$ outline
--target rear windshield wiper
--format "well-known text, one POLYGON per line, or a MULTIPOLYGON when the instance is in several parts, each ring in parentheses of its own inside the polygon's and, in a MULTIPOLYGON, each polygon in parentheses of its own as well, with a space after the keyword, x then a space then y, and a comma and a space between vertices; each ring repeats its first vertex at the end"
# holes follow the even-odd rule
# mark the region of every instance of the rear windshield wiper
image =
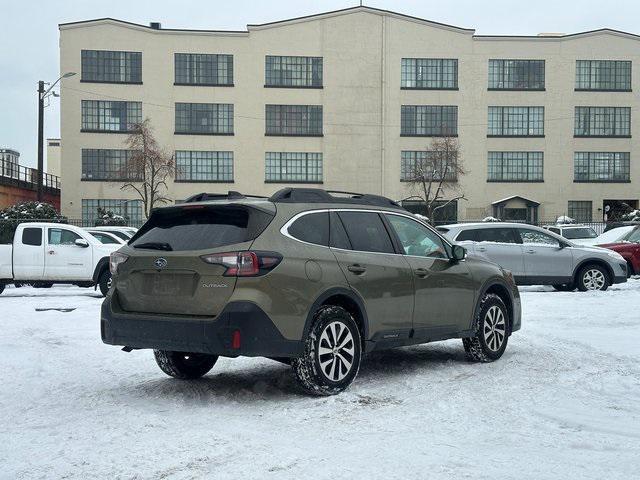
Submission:
POLYGON ((167 251, 172 251, 173 249, 169 243, 159 242, 143 242, 132 246, 134 247, 132 248, 149 249, 167 251))

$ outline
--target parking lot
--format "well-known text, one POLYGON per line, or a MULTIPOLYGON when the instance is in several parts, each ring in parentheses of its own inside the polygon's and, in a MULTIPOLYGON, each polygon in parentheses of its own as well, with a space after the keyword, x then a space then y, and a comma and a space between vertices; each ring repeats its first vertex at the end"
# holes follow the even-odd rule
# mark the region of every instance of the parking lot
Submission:
POLYGON ((414 478, 419 469, 429 478, 621 478, 637 478, 640 462, 640 347, 640 280, 635 279, 602 292, 562 293, 547 287, 523 287, 523 329, 512 336, 504 358, 493 364, 467 363, 460 340, 374 353, 365 359, 359 376, 349 390, 335 397, 311 398, 300 393, 287 366, 265 359, 223 359, 201 380, 185 382, 166 377, 156 366, 150 351, 123 352, 100 342, 99 311, 102 298, 91 289, 58 286, 48 290, 8 287, 0 300, 3 312, 0 339, 2 386, 0 390, 0 478, 301 478, 313 471, 313 478, 356 478, 362 471, 377 472, 379 478, 414 478))

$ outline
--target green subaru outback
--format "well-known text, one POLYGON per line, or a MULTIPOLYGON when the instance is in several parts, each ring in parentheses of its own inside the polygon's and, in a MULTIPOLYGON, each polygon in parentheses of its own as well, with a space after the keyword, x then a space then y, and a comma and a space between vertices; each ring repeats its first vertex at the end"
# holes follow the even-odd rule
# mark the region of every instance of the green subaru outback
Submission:
POLYGON ((267 198, 245 196, 233 191, 226 195, 198 194, 183 204, 156 209, 127 245, 111 255, 112 286, 101 308, 101 333, 103 342, 130 349, 153 349, 159 367, 168 375, 185 380, 204 376, 220 357, 262 356, 290 363, 300 386, 310 394, 329 395, 343 391, 356 377, 363 354, 371 351, 460 337, 471 360, 486 362, 501 358, 511 333, 520 328, 521 309, 518 291, 511 274, 494 264, 471 256, 387 197, 303 188, 286 188, 267 198))

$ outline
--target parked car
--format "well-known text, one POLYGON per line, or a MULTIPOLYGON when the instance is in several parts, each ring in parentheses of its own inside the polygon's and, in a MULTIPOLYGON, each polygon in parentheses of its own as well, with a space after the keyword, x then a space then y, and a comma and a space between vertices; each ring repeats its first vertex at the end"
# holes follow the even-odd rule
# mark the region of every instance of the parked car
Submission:
POLYGON ((562 225, 558 224, 559 225, 551 225, 543 226, 543 228, 554 233, 572 241, 573 243, 580 244, 588 244, 590 240, 596 238, 598 235, 594 229, 588 226, 575 224, 562 225))
POLYGON ((631 226, 631 227, 640 225, 640 222, 636 221, 613 221, 611 222, 607 222, 606 226, 603 233, 605 233, 613 229, 618 228, 625 226, 631 226))
POLYGON ((102 243, 105 244, 117 244, 121 245, 127 243, 121 237, 113 233, 109 232, 104 232, 91 229, 87 229, 88 232, 102 243))
POLYGON ((56 283, 74 284, 85 287, 98 286, 102 294, 106 295, 111 283, 111 275, 108 267, 110 253, 121 247, 121 244, 104 244, 82 228, 58 223, 22 223, 17 227, 12 244, 0 245, 0 294, 4 290, 6 285, 14 283, 18 285, 29 284, 40 286, 50 286, 56 283))
POLYGON ((138 229, 133 227, 115 226, 101 226, 97 227, 91 227, 86 229, 89 230, 107 232, 113 234, 119 237, 125 241, 125 242, 134 236, 138 229))
POLYGON ((597 246, 609 249, 618 253, 626 260, 628 276, 635 275, 640 275, 640 225, 629 225, 616 228, 608 231, 597 237, 594 242, 597 246))
POLYGON ((602 248, 578 245, 556 234, 538 227, 517 223, 499 223, 478 223, 447 225, 439 228, 450 240, 461 243, 469 248, 470 252, 488 259, 511 271, 518 285, 553 285, 557 290, 568 291, 577 288, 582 291, 593 290, 606 290, 611 284, 627 282, 627 263, 618 253, 602 248))
POLYGON ((340 195, 322 190, 285 188, 269 198, 250 198, 234 192, 224 196, 199 194, 194 201, 155 210, 132 242, 110 256, 114 285, 101 308, 101 339, 108 344, 124 346, 124 350, 152 348, 161 371, 180 379, 199 378, 211 369, 219 357, 264 356, 290 363, 301 387, 311 394, 330 395, 344 390, 358 374, 362 352, 460 337, 471 360, 486 362, 501 358, 511 333, 520 328, 520 298, 512 275, 498 266, 478 258, 465 258, 467 252, 387 198, 371 195, 340 195))

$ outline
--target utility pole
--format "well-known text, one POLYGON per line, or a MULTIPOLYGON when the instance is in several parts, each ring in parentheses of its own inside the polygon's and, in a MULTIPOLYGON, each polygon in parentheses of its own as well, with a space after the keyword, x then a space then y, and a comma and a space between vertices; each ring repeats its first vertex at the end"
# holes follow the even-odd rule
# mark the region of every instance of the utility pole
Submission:
POLYGON ((43 150, 44 146, 44 101, 50 94, 55 97, 60 96, 52 91, 59 81, 64 78, 68 78, 76 74, 75 72, 67 72, 61 76, 45 91, 45 81, 38 81, 38 146, 37 181, 37 200, 42 202, 43 196, 43 186, 44 154, 43 150))
POLYGON ((42 202, 43 196, 43 176, 44 164, 43 153, 44 107, 44 81, 38 81, 38 140, 37 165, 37 200, 42 202))

